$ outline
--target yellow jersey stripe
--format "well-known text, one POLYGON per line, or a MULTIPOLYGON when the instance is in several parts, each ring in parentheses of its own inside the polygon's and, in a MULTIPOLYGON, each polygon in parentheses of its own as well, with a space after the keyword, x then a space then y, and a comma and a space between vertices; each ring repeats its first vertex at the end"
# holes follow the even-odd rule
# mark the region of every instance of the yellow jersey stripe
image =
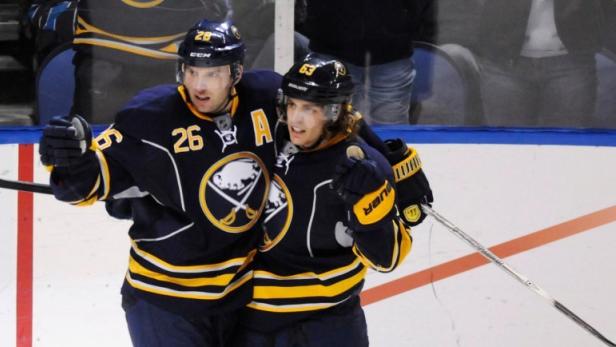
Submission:
POLYGON ((227 286, 235 274, 224 274, 212 277, 190 278, 178 278, 155 272, 144 267, 136 261, 135 261, 133 257, 129 257, 129 271, 161 282, 166 282, 187 287, 216 286, 227 286))
POLYGON ((287 287, 277 286, 263 286, 255 284, 253 299, 270 299, 318 297, 333 297, 341 294, 351 289, 363 280, 367 269, 364 267, 361 271, 351 277, 340 281, 331 285, 324 285, 320 284, 316 285, 311 285, 287 287))
POLYGON ((184 266, 174 265, 167 262, 139 248, 136 242, 132 241, 132 249, 138 256, 161 269, 171 272, 186 273, 195 273, 219 271, 236 266, 240 266, 244 267, 245 265, 253 260, 255 250, 251 251, 244 257, 234 258, 220 263, 195 265, 184 266))
POLYGON ((125 277, 128 284, 137 289, 156 294, 181 298, 203 300, 217 300, 222 298, 239 287, 241 286, 252 278, 252 271, 248 272, 225 288, 222 292, 218 293, 214 292, 196 291, 181 291, 146 283, 132 278, 128 271, 125 277))
POLYGON ((256 280, 257 279, 263 279, 286 280, 296 280, 317 279, 322 281, 329 280, 336 277, 341 276, 353 271, 359 266, 361 266, 361 261, 355 257, 355 260, 350 264, 346 266, 342 267, 326 272, 318 274, 313 272, 309 272, 287 276, 283 276, 272 273, 267 271, 261 270, 254 270, 256 280))

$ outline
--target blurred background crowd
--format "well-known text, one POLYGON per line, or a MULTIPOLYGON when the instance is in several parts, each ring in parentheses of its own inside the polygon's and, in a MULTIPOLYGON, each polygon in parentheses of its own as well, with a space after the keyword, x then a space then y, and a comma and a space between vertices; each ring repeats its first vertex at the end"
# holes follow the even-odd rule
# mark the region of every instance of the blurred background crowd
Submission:
MULTIPOLYGON (((616 0, 295 0, 294 57, 298 59, 311 50, 344 60, 357 84, 354 104, 372 124, 421 124, 463 126, 601 128, 616 129, 616 0)), ((188 28, 199 19, 231 19, 239 29, 247 46, 245 69, 274 69, 275 49, 275 0, 4 0, 0 6, 0 126, 44 125, 51 116, 75 111, 94 123, 111 123, 116 111, 138 90, 161 83, 175 83, 176 47, 188 28)))

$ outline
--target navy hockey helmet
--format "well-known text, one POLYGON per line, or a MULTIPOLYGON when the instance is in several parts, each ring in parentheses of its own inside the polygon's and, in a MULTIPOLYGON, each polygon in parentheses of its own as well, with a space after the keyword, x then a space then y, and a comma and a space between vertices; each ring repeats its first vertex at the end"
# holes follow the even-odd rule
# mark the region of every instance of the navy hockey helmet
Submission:
POLYGON ((205 19, 198 22, 189 29, 178 49, 179 60, 178 61, 178 82, 182 81, 182 70, 184 65, 200 67, 213 67, 217 66, 230 65, 232 77, 234 81, 239 80, 239 75, 240 71, 239 66, 243 64, 245 52, 245 47, 238 29, 230 21, 218 22, 205 19))
POLYGON ((303 60, 293 65, 283 78, 282 87, 280 91, 280 110, 282 118, 286 118, 286 102, 288 97, 296 98, 313 102, 326 106, 326 115, 330 120, 335 121, 340 111, 343 104, 350 104, 354 89, 354 84, 345 65, 340 61, 315 53, 309 53, 303 60))

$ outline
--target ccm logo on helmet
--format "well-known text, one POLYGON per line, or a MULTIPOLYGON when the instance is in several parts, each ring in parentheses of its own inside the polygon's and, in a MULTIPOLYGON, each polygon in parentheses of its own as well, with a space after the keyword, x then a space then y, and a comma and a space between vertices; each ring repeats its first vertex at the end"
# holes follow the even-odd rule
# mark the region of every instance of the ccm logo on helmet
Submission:
POLYGON ((203 57, 208 58, 211 56, 211 53, 205 53, 195 52, 191 52, 190 55, 190 57, 194 57, 203 58, 203 57))

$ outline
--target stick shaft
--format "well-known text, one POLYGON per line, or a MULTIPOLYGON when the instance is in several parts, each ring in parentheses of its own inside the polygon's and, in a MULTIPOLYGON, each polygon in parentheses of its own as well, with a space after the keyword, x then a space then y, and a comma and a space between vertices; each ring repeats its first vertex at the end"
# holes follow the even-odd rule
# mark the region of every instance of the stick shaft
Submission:
POLYGON ((0 179, 0 188, 4 188, 29 192, 47 194, 53 194, 50 186, 48 185, 36 183, 20 181, 14 181, 10 180, 0 179))
POLYGON ((524 285, 550 302, 554 308, 565 315, 581 327, 606 344, 607 346, 616 347, 616 344, 608 339, 589 324, 582 319, 562 304, 556 300, 545 291, 527 278, 515 270, 492 252, 445 218, 437 212, 427 205, 421 205, 423 211, 431 216, 450 231, 476 250, 486 258, 524 285))

